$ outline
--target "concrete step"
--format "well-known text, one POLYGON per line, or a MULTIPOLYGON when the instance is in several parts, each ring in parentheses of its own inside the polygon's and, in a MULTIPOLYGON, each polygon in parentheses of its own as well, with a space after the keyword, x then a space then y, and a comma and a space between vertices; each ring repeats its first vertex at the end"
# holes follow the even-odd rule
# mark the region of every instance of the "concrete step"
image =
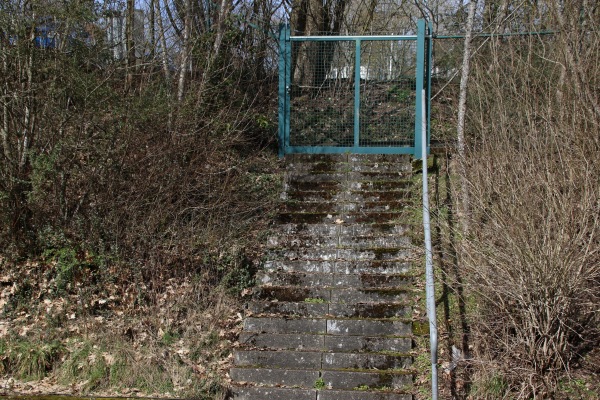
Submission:
POLYGON ((318 392, 316 389, 280 388, 274 387, 246 387, 234 386, 232 389, 232 395, 235 400, 317 400, 318 392))
POLYGON ((344 200, 340 197, 334 201, 329 200, 325 201, 301 201, 289 200, 279 206, 278 211, 282 213, 318 213, 341 214, 345 212, 376 212, 399 211, 415 208, 417 204, 411 200, 401 198, 397 200, 389 200, 381 201, 377 200, 353 202, 344 200))
POLYGON ((232 368, 230 374, 231 378, 238 382, 245 382, 267 386, 275 386, 296 387, 312 389, 320 379, 327 389, 366 390, 370 389, 383 390, 409 390, 412 385, 412 374, 400 372, 385 372, 381 371, 373 372, 323 370, 320 374, 318 370, 255 368, 249 368, 232 368))
POLYGON ((381 391, 370 391, 356 390, 352 391, 330 390, 325 390, 323 391, 319 391, 318 396, 315 400, 412 400, 412 395, 405 393, 393 393, 381 391))
POLYGON ((262 270, 256 274, 256 279, 260 286, 291 286, 322 287, 339 287, 372 288, 401 287, 412 283, 412 276, 405 274, 377 274, 373 273, 351 274, 313 273, 298 272, 266 271, 262 270))
POLYGON ((335 235, 329 236, 295 234, 297 235, 281 235, 269 237, 267 241, 267 248, 272 249, 277 249, 286 248, 290 249, 297 248, 313 248, 340 247, 377 248, 397 248, 409 246, 411 243, 411 237, 397 235, 359 236, 352 236, 348 235, 340 236, 335 235))
POLYGON ((379 319, 339 319, 299 318, 295 319, 270 317, 247 317, 244 321, 243 325, 245 333, 246 332, 284 334, 320 334, 354 336, 377 336, 406 337, 411 334, 411 322, 406 322, 401 320, 379 319))
POLYGON ((289 249, 273 250, 271 256, 276 260, 287 260, 291 261, 296 260, 311 261, 409 261, 415 259, 414 252, 408 247, 402 248, 341 248, 289 249))
POLYGON ((253 289, 253 298, 256 300, 275 300, 283 302, 315 302, 315 300, 331 303, 351 304, 354 303, 374 303, 378 302, 391 303, 405 303, 411 294, 407 286, 393 287, 385 287, 379 288, 375 287, 365 288, 343 287, 333 287, 329 288, 319 287, 277 286, 263 286, 253 289))
POLYGON ((270 349, 313 350, 347 352, 383 352, 388 351, 402 353, 408 353, 412 347, 412 339, 407 337, 358 336, 339 336, 322 334, 310 335, 277 334, 263 333, 246 333, 240 337, 240 343, 259 348, 270 349), (294 343, 299 346, 293 346, 294 343))
POLYGON ((301 303, 276 301, 251 301, 248 305, 248 311, 254 316, 266 316, 275 315, 283 317, 297 317, 322 318, 374 318, 378 319, 389 318, 409 318, 411 315, 410 307, 400 303, 391 304, 387 303, 370 303, 348 304, 324 303, 315 303, 305 302, 301 303))
POLYGON ((406 337, 410 335, 412 330, 412 323, 398 320, 378 320, 356 319, 329 319, 327 322, 326 333, 330 335, 357 336, 379 336, 402 337, 406 337))
POLYGON ((267 318, 247 317, 243 323, 244 332, 264 333, 287 334, 323 334, 327 333, 327 320, 314 318, 295 319, 273 318, 275 317, 267 318))
MULTIPOLYGON (((398 196, 410 197, 414 184, 411 180, 405 179, 398 179, 396 180, 372 180, 350 181, 337 181, 333 180, 329 181, 300 181, 292 180, 284 183, 284 192, 288 193, 287 199, 295 199, 298 201, 307 201, 304 194, 313 193, 329 193, 332 195, 339 193, 348 193, 364 194, 367 192, 373 192, 388 193, 398 199, 398 196), (292 192, 298 196, 291 196, 292 192)), ((390 197, 389 200, 395 199, 390 197)))
POLYGON ((389 390, 400 390, 407 391, 411 389, 413 379, 412 374, 401 371, 397 372, 380 371, 374 372, 323 370, 320 378, 321 378, 328 389, 332 389, 361 390, 365 391, 371 389, 391 391, 389 390))
POLYGON ((264 264, 263 269, 269 272, 277 271, 305 273, 325 273, 348 274, 408 274, 413 268, 411 260, 338 260, 334 257, 329 260, 276 260, 268 261, 264 264))
POLYGON ((332 219, 322 224, 298 224, 292 223, 280 225, 277 230, 279 234, 288 235, 310 236, 308 235, 329 236, 337 235, 342 236, 363 236, 394 235, 404 235, 414 228, 412 225, 405 224, 387 223, 339 224, 332 219))
POLYGON ((412 364, 412 357, 404 355, 397 355, 374 353, 323 353, 322 365, 322 369, 345 369, 368 370, 372 369, 377 370, 397 370, 410 368, 412 364))
POLYGON ((345 212, 341 211, 335 212, 282 212, 277 215, 277 221, 282 224, 327 224, 331 223, 344 224, 401 224, 414 219, 414 211, 407 209, 392 211, 359 211, 345 212))
POLYGON ((381 352, 388 351, 400 353, 409 353, 412 347, 412 339, 408 337, 359 336, 345 336, 321 334, 301 334, 267 333, 247 332, 245 331, 240 334, 239 342, 243 347, 276 350, 280 349, 289 350, 353 352, 381 352))
POLYGON ((410 182, 412 177, 412 171, 405 171, 407 170, 380 172, 358 171, 354 171, 351 165, 345 165, 334 171, 319 171, 317 172, 304 170, 298 171, 291 171, 286 174, 286 180, 289 182, 338 182, 342 183, 347 182, 357 182, 396 181, 406 181, 410 182))
POLYGON ((236 367, 252 367, 292 369, 310 369, 323 370, 328 369, 341 370, 345 369, 360 370, 393 370, 408 369, 413 364, 410 356, 398 354, 364 353, 327 353, 315 351, 259 350, 236 350, 233 354, 236 367))
POLYGON ((265 368, 251 368, 232 368, 230 371, 230 376, 234 381, 239 382, 257 383, 264 386, 276 386, 299 387, 311 389, 315 387, 315 384, 320 376, 319 370, 289 369, 265 368))
POLYGON ((412 400, 412 395, 404 393, 393 393, 381 391, 373 391, 351 390, 347 391, 341 390, 326 390, 270 387, 244 387, 234 386, 232 389, 233 398, 237 400, 412 400))

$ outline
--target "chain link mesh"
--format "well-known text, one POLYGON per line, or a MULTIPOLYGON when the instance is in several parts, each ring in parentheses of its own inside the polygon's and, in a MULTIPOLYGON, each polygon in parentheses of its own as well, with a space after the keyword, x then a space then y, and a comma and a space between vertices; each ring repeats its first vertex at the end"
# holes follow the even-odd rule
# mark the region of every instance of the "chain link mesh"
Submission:
POLYGON ((416 70, 416 41, 394 40, 362 40, 360 65, 355 65, 356 40, 334 41, 292 41, 290 104, 290 146, 315 146, 354 147, 354 129, 355 83, 360 84, 359 109, 359 146, 370 147, 413 146, 414 141, 416 70), (356 68, 359 68, 360 81, 356 82, 356 68))
POLYGON ((362 41, 361 46, 361 76, 360 99, 360 146, 369 147, 376 146, 380 147, 395 146, 413 146, 414 142, 416 91, 416 41, 362 41))

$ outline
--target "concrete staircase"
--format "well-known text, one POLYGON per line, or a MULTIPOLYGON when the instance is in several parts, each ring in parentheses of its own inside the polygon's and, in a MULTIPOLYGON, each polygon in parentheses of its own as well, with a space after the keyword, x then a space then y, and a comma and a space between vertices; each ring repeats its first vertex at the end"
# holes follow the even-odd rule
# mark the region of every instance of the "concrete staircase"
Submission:
POLYGON ((249 305, 240 340, 243 346, 234 353, 235 365, 230 372, 235 400, 304 400, 406 400, 411 399, 413 373, 411 369, 413 281, 411 273, 415 259, 410 233, 417 229, 409 221, 415 222, 414 199, 419 196, 411 190, 411 163, 407 156, 319 155, 297 155, 287 157, 287 178, 277 234, 269 239, 270 259, 258 276, 259 284, 249 305))

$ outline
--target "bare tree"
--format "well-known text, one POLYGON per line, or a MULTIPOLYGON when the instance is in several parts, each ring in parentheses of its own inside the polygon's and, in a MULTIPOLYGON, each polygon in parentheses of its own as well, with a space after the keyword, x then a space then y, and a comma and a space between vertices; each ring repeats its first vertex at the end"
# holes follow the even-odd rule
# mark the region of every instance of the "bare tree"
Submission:
MULTIPOLYGON (((464 178, 466 175, 466 159, 465 128, 465 118, 466 110, 467 90, 469 77, 472 33, 474 24, 475 12, 477 1, 471 0, 469 5, 464 45, 458 107, 457 134, 457 152, 459 159, 459 175, 464 178)), ((467 217, 469 210, 469 193, 466 181, 464 179, 461 185, 461 199, 462 227, 464 232, 468 232, 469 226, 468 227, 467 217)))

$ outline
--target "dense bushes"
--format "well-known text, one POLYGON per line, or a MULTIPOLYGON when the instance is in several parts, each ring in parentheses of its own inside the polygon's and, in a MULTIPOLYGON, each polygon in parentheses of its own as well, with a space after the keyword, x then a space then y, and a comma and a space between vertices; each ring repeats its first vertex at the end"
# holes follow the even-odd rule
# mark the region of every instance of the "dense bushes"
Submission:
MULTIPOLYGON (((174 88, 163 76, 158 59, 139 60, 133 67, 110 58, 102 41, 86 45, 69 45, 62 49, 43 49, 26 40, 2 44, 2 111, 3 160, 0 167, 0 241, 10 257, 36 257, 48 252, 71 251, 81 263, 90 257, 124 261, 148 274, 169 274, 200 268, 229 252, 239 257, 253 235, 247 234, 261 225, 256 223, 269 209, 278 184, 269 173, 276 167, 273 149, 274 107, 265 93, 272 93, 272 70, 257 80, 249 53, 241 56, 228 36, 241 34, 235 25, 227 26, 233 33, 225 35, 219 59, 214 60, 213 68, 199 75, 190 72, 183 97, 175 99, 174 88)), ((14 29, 6 14, 2 14, 3 33, 14 29)), ((33 22, 23 13, 21 22, 33 22)), ((65 18, 75 18, 67 8, 65 18)))
POLYGON ((600 118, 589 95, 598 103, 598 93, 585 92, 577 82, 598 82, 598 32, 583 32, 581 26, 570 26, 567 31, 553 37, 501 40, 492 40, 474 62, 469 121, 470 146, 466 161, 466 179, 470 199, 468 220, 469 232, 465 232, 460 251, 467 288, 476 303, 471 316, 475 347, 474 371, 479 375, 479 383, 495 381, 501 393, 479 392, 478 397, 499 398, 510 392, 520 398, 555 396, 559 388, 559 380, 599 344, 600 260, 600 118), (568 57, 575 55, 581 71, 568 68, 568 57))

